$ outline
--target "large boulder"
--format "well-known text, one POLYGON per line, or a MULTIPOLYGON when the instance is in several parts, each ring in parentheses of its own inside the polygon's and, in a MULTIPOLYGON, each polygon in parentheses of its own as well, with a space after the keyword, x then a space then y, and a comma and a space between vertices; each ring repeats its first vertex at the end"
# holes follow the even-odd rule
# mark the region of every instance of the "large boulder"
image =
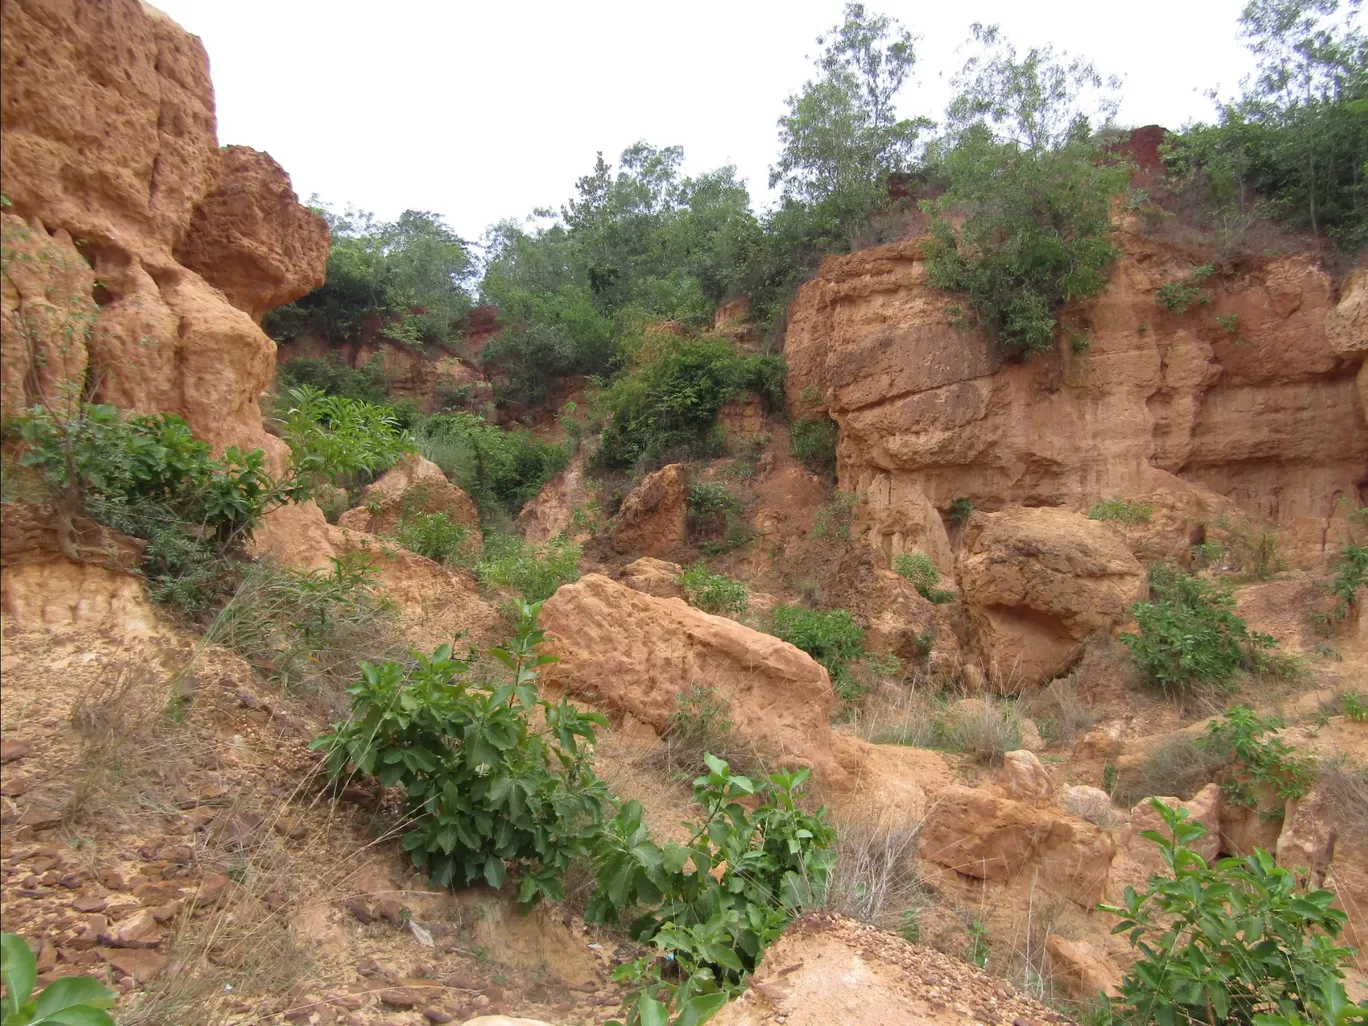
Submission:
POLYGON ((1091 633, 1109 630, 1125 618, 1129 606, 1144 596, 1145 573, 1116 528, 1063 508, 1013 508, 997 513, 974 513, 966 528, 959 578, 985 667, 994 683, 1004 686, 1047 679, 1064 671, 1080 651, 1080 642, 1091 633))
POLYGON ((391 532, 406 515, 441 513, 469 530, 472 544, 478 548, 482 539, 477 509, 471 499, 458 487, 450 482, 436 464, 416 454, 405 458, 361 492, 360 505, 340 515, 338 527, 380 535, 391 532))
POLYGON ((827 671, 807 654, 788 643, 730 620, 694 609, 679 599, 655 598, 595 573, 562 587, 542 606, 541 623, 550 636, 546 649, 559 660, 544 670, 543 683, 586 698, 620 716, 629 714, 663 734, 678 708, 678 701, 694 684, 711 688, 730 705, 730 720, 740 736, 786 764, 810 766, 820 782, 841 786, 848 782, 849 772, 833 751, 829 717, 835 697, 827 671))
POLYGON ((569 465, 546 483, 535 497, 527 503, 518 514, 517 521, 526 541, 533 544, 542 544, 574 527, 576 509, 585 507, 590 499, 583 472, 583 457, 577 456, 569 465))
POLYGON ((299 204, 288 175, 269 155, 244 146, 227 146, 221 151, 222 171, 216 188, 202 199, 196 207, 189 230, 176 247, 175 257, 225 294, 231 304, 251 315, 258 323, 266 312, 288 303, 321 286, 329 247, 329 228, 319 216, 299 204))
POLYGON ((1100 899, 1117 846, 1109 833, 1095 825, 1069 816, 1059 809, 1041 808, 974 788, 951 785, 937 794, 922 826, 920 856, 970 878, 1004 883, 1029 872, 1045 890, 1068 898, 1088 909, 1100 899))
POLYGON ((687 521, 688 477, 686 468, 681 464, 670 464, 646 476, 626 497, 614 520, 611 537, 613 547, 618 553, 657 556, 665 555, 683 543, 686 537, 687 521))

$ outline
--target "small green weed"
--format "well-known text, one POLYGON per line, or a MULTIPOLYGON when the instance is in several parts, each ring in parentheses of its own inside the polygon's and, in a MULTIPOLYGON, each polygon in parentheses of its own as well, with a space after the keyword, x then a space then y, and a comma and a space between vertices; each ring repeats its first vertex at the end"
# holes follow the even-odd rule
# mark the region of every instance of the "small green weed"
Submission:
POLYGON ((712 573, 701 563, 695 563, 684 570, 678 579, 679 584, 684 588, 690 604, 706 612, 734 617, 742 614, 748 609, 749 594, 744 582, 719 574, 712 573))
POLYGON ((862 497, 859 493, 838 491, 830 501, 819 507, 814 519, 813 536, 820 538, 833 537, 849 541, 851 527, 855 518, 855 510, 862 497))
POLYGON ((1212 275, 1213 265, 1205 264, 1193 269, 1185 279, 1164 284, 1157 289, 1155 295, 1156 303, 1174 313, 1185 313, 1194 303, 1207 304, 1211 302, 1211 295, 1196 284, 1212 275))
POLYGON ((1142 500, 1129 500, 1117 497, 1100 502, 1087 511, 1088 519, 1107 521, 1118 521, 1131 525, 1145 524, 1150 522, 1155 511, 1152 503, 1142 500))
POLYGON ((941 604, 953 601, 955 597, 953 592, 936 587, 941 575, 928 556, 920 552, 911 553, 903 552, 894 558, 892 565, 894 571, 912 583, 919 594, 933 603, 941 604))

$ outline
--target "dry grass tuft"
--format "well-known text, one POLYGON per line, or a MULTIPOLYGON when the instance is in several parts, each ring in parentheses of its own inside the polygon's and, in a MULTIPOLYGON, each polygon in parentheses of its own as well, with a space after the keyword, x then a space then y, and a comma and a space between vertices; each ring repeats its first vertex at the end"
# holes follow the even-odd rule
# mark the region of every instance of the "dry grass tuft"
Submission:
POLYGON ((1148 796, 1175 796, 1186 801, 1215 778, 1225 764, 1225 759, 1215 757, 1198 745, 1195 738, 1178 734, 1159 742, 1139 765, 1123 769, 1118 773, 1113 798, 1129 808, 1148 796))
POLYGON ((1092 728, 1095 721, 1092 700, 1071 676, 1052 680, 1049 685, 1022 698, 1018 706, 1019 713, 1036 721, 1043 738, 1053 745, 1065 745, 1092 728))
POLYGON ((848 822, 836 825, 838 837, 837 861, 830 880, 826 900, 827 907, 847 916, 889 931, 901 933, 910 940, 917 940, 922 911, 934 902, 935 896, 923 877, 917 857, 920 824, 893 829, 875 828, 848 822))
POLYGON ((1328 806, 1343 825, 1358 834, 1368 836, 1368 768, 1353 764, 1343 756, 1336 760, 1323 762, 1320 767, 1316 789, 1322 793, 1328 806))

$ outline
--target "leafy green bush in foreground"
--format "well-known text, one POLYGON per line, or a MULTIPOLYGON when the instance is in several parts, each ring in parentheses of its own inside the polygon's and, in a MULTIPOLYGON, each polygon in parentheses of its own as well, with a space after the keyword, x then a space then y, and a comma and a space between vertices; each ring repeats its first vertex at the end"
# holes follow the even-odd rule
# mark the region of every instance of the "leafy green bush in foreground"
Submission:
POLYGON ((68 976, 55 980, 34 997, 33 992, 37 979, 35 957, 23 938, 11 933, 0 934, 0 976, 3 980, 6 995, 0 1003, 0 1021, 6 1026, 114 1026, 114 1021, 104 1009, 113 1007, 116 994, 89 976, 68 976))
POLYGON ((1137 954, 1111 1010, 1111 1022, 1173 1026, 1313 1026, 1335 1026, 1368 1020, 1368 1010, 1350 1005, 1343 983, 1343 968, 1353 951, 1337 943, 1346 914, 1332 906, 1336 895, 1326 889, 1303 889, 1291 869, 1278 867, 1269 853, 1259 849, 1246 858, 1224 858, 1210 866, 1189 846, 1206 832, 1202 826, 1187 821, 1187 811, 1150 799, 1166 828, 1142 833, 1159 846, 1169 875, 1152 877, 1143 895, 1128 885, 1121 904, 1099 907, 1121 917, 1112 933, 1126 933, 1137 954))

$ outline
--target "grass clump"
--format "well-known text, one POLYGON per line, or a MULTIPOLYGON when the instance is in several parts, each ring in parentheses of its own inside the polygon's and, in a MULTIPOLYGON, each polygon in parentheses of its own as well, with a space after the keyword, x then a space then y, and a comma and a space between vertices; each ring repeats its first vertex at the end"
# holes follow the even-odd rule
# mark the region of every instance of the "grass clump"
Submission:
POLYGON ((862 497, 861 493, 836 491, 831 500, 819 507, 815 515, 812 533, 814 537, 823 538, 830 537, 849 541, 851 528, 856 515, 856 508, 862 497))
POLYGON ((1097 503, 1086 513, 1089 519, 1105 521, 1117 521, 1130 525, 1148 524, 1154 515, 1154 507, 1152 503, 1142 500, 1129 500, 1121 498, 1114 498, 1097 503))
POLYGON ((1271 636, 1249 631, 1244 621, 1234 613, 1234 601, 1229 590, 1165 564, 1157 564, 1150 572, 1151 601, 1138 603, 1132 608, 1140 629, 1138 634, 1121 634, 1120 639, 1130 650, 1137 668, 1167 695, 1183 700, 1206 688, 1228 688, 1232 677, 1240 670, 1256 670, 1270 665, 1264 653, 1277 644, 1271 636))
POLYGON ((1021 748, 1021 724, 1015 713, 987 699, 962 703, 951 711, 937 726, 939 746, 964 753, 980 764, 995 766, 1001 763, 1006 752, 1021 748))
POLYGON ((719 574, 712 573, 702 563, 696 563, 685 569, 678 579, 678 583, 684 588, 690 604, 706 612, 735 617, 746 612, 749 602, 749 594, 744 582, 719 574))
POLYGON ((445 565, 462 565, 468 562, 470 557, 470 532, 467 526, 456 521, 444 512, 429 513, 414 513, 404 517, 396 526, 391 537, 398 544, 408 550, 445 565))
POLYGON ((482 553, 475 565, 476 577, 484 584, 514 588, 527 602, 539 602, 549 598, 562 584, 579 579, 578 564, 582 551, 580 546, 562 537, 557 537, 540 546, 531 544, 516 536, 508 535, 493 535, 487 539, 482 553))
POLYGON ((848 664, 862 655, 865 632, 845 609, 811 610, 788 605, 779 605, 771 613, 770 633, 796 646, 809 654, 827 669, 837 694, 848 702, 858 696, 859 688, 851 674, 848 664))
POLYGON ((911 553, 903 552, 893 559, 892 567, 894 571, 912 583, 919 594, 933 603, 941 604, 953 601, 956 595, 951 591, 936 587, 941 575, 928 556, 921 552, 911 553))
POLYGON ((760 761, 754 748, 735 731, 731 715, 731 703, 713 687, 706 687, 693 682, 686 691, 675 696, 676 709, 669 717, 668 726, 662 736, 663 743, 651 759, 652 764, 670 776, 691 779, 707 769, 705 755, 711 753, 742 772, 757 772, 761 770, 760 761))

